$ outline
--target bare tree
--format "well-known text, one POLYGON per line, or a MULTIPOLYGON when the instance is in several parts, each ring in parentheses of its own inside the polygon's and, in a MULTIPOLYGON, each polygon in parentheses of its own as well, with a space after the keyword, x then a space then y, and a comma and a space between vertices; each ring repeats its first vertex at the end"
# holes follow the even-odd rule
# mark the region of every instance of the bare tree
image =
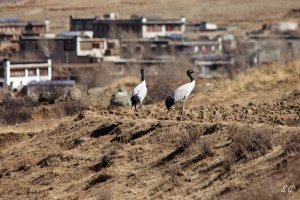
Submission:
POLYGON ((38 95, 38 101, 40 102, 44 102, 55 103, 55 101, 59 100, 65 93, 65 88, 60 86, 54 85, 50 83, 44 83, 35 87, 33 91, 38 95))
POLYGON ((42 38, 38 40, 37 44, 39 49, 43 52, 44 56, 48 58, 51 57, 56 46, 56 44, 54 40, 43 37, 42 38))

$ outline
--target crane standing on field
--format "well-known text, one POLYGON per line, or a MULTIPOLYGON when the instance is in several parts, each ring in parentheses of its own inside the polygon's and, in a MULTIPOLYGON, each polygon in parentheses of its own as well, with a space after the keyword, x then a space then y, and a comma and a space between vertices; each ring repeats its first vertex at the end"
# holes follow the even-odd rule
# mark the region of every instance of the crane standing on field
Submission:
POLYGON ((174 90, 172 94, 167 97, 165 101, 165 104, 168 110, 170 111, 171 107, 175 104, 179 102, 181 104, 181 108, 180 115, 179 119, 182 120, 184 109, 184 103, 187 99, 194 88, 195 86, 195 80, 192 76, 193 70, 189 69, 188 71, 187 69, 187 74, 189 77, 191 81, 190 83, 187 83, 179 87, 175 90, 174 90))
POLYGON ((138 109, 136 108, 139 103, 140 107, 141 110, 142 104, 142 103, 145 97, 146 97, 147 91, 146 83, 144 77, 144 69, 142 69, 140 70, 141 76, 141 83, 134 88, 132 94, 131 100, 132 108, 134 105, 136 111, 138 109))

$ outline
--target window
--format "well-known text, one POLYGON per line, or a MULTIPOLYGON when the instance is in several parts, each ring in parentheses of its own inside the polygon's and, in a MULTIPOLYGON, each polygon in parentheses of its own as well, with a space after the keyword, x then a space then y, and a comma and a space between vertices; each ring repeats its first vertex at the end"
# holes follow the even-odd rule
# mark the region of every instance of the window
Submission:
POLYGON ((162 30, 162 26, 155 25, 154 31, 155 30, 157 32, 161 32, 162 30))
POLYGON ((92 46, 93 49, 99 49, 100 48, 100 44, 98 43, 93 43, 92 46))
POLYGON ((11 70, 10 74, 11 72, 11 77, 24 77, 25 75, 25 69, 11 69, 11 70))
POLYGON ((48 76, 48 68, 40 68, 40 76, 48 76))
POLYGON ((0 78, 4 78, 4 68, 0 68, 0 78))
POLYGON ((162 26, 158 25, 148 25, 147 27, 147 31, 150 32, 161 32, 162 30, 162 26))
POLYGON ((37 75, 36 70, 37 69, 28 69, 28 76, 36 76, 37 75))
POLYGON ((111 49, 115 48, 115 43, 113 42, 108 42, 108 44, 107 44, 109 49, 111 49))
POLYGON ((178 25, 166 25, 166 31, 180 31, 181 29, 182 28, 178 25))
POLYGON ((92 50, 93 46, 92 47, 92 43, 88 42, 81 42, 80 45, 80 49, 83 50, 92 50))
POLYGON ((139 54, 142 53, 142 47, 140 46, 136 46, 135 48, 135 52, 139 54))
POLYGON ((147 28, 147 32, 152 32, 154 29, 154 25, 148 25, 147 28))

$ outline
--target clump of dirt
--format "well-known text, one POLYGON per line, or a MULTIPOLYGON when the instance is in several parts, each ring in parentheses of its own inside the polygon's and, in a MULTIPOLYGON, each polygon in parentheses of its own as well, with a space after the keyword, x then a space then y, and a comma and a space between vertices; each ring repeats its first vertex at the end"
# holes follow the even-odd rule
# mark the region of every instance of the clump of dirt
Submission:
POLYGON ((86 186, 85 190, 87 190, 96 185, 97 184, 103 183, 107 181, 113 177, 107 174, 101 174, 92 179, 88 185, 86 186))
POLYGON ((110 167, 113 163, 113 159, 115 154, 117 153, 115 152, 117 151, 113 150, 111 151, 110 151, 102 157, 98 163, 90 167, 89 169, 95 172, 98 172, 105 168, 106 168, 110 167))
POLYGON ((63 160, 64 158, 62 154, 50 154, 50 155, 43 159, 38 162, 37 165, 41 167, 41 168, 48 167, 58 166, 63 160))
POLYGON ((116 130, 119 125, 120 124, 112 124, 110 125, 102 126, 96 129, 91 132, 90 136, 96 138, 103 136, 104 136, 111 133, 111 132, 116 131, 116 130))
POLYGON ((18 133, 10 132, 8 133, 4 133, 0 134, 0 148, 7 147, 5 146, 10 145, 21 140, 22 140, 22 139, 25 135, 21 133, 18 133))

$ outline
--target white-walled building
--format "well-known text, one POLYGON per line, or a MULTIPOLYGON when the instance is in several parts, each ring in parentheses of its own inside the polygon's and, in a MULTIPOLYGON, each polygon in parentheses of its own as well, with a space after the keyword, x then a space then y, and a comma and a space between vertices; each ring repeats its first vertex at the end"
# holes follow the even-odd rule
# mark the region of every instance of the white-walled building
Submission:
POLYGON ((79 56, 88 56, 96 58, 103 58, 104 55, 106 50, 107 50, 107 43, 106 39, 102 38, 85 38, 77 37, 76 45, 77 45, 76 51, 78 57, 79 56))
POLYGON ((0 86, 2 86, 4 90, 8 90, 10 88, 14 91, 18 91, 24 87, 22 86, 26 86, 31 82, 50 81, 52 76, 52 64, 50 59, 43 61, 38 61, 28 62, 30 61, 22 62, 11 62, 7 59, 3 61, 2 66, 0 72, 1 70, 0 81, 0 86))
POLYGON ((200 31, 214 31, 218 30, 218 28, 217 24, 205 22, 201 22, 199 26, 200 27, 200 31))
POLYGON ((185 23, 186 25, 186 18, 184 17, 179 17, 181 18, 177 20, 175 19, 169 19, 171 20, 165 19, 154 19, 143 17, 142 18, 142 37, 145 38, 152 38, 168 36, 173 35, 180 35, 184 34, 186 28, 185 23))

